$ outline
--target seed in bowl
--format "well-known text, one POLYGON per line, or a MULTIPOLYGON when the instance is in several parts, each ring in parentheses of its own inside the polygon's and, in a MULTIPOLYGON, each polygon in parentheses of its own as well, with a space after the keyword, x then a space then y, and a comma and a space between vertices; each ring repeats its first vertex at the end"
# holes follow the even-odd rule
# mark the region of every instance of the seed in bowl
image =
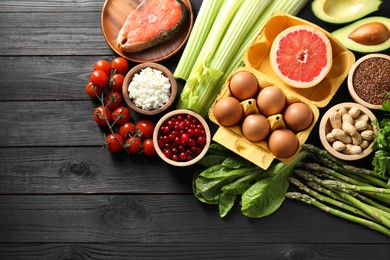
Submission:
POLYGON ((207 142, 205 129, 204 128, 200 121, 191 115, 184 114, 180 114, 171 117, 162 124, 159 130, 158 141, 158 145, 165 157, 174 161, 189 161, 197 157, 203 150, 207 142))
POLYGON ((163 73, 159 70, 148 67, 141 70, 140 73, 135 74, 132 80, 129 85, 128 89, 130 98, 136 106, 141 108, 145 110, 150 110, 157 109, 161 107, 166 104, 170 97, 171 91, 171 85, 169 79, 163 75, 163 73))

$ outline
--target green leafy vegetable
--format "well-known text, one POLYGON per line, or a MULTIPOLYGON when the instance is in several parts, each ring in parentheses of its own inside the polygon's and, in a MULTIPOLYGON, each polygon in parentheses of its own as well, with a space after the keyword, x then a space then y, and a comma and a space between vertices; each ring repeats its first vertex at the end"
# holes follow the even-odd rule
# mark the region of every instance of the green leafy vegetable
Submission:
MULTIPOLYGON (((273 165, 268 170, 264 170, 252 163, 232 152, 227 155, 223 161, 204 159, 209 162, 217 163, 213 165, 209 163, 207 168, 194 176, 193 181, 193 194, 201 201, 208 204, 218 204, 220 217, 225 217, 232 208, 238 197, 242 195, 241 203, 243 207, 243 213, 248 216, 255 217, 261 217, 270 214, 276 210, 284 200, 284 195, 288 187, 288 178, 296 164, 306 157, 307 153, 305 150, 299 154, 293 163, 287 164, 280 162, 273 165)), ((204 158, 215 158, 216 153, 220 153, 221 150, 218 144, 212 148, 204 158)))
MULTIPOLYGON (((380 176, 384 177, 388 179, 387 186, 390 187, 390 99, 387 99, 382 105, 382 109, 385 113, 384 117, 379 124, 377 121, 373 122, 377 130, 374 141, 373 150, 375 151, 374 156, 372 163, 374 167, 374 172, 380 176)), ((390 97, 390 92, 388 92, 388 96, 390 97)))

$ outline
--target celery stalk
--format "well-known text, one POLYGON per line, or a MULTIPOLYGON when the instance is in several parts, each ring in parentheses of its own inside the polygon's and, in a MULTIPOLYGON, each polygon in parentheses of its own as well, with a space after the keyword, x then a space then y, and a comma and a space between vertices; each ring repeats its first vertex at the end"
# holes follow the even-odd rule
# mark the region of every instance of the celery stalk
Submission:
POLYGON ((174 77, 187 80, 191 70, 198 56, 205 41, 217 15, 224 1, 222 0, 204 0, 201 6, 189 37, 185 48, 177 66, 174 73, 174 77))
POLYGON ((243 57, 248 49, 262 29, 272 14, 276 11, 282 11, 289 14, 293 15, 297 15, 302 8, 308 3, 308 0, 293 0, 289 1, 285 0, 275 0, 270 3, 264 11, 259 17, 246 39, 241 45, 240 49, 236 52, 234 58, 227 62, 229 66, 224 72, 224 74, 216 84, 207 86, 207 87, 211 89, 204 89, 203 95, 200 95, 201 98, 196 106, 190 108, 196 111, 200 114, 205 117, 222 87, 232 72, 238 67, 243 65, 243 57))
MULTIPOLYGON (((296 15, 309 0, 277 0, 269 2, 267 1, 259 2, 259 0, 251 0, 244 2, 236 14, 237 18, 233 18, 232 22, 223 38, 216 43, 207 43, 200 53, 195 66, 192 69, 179 101, 178 108, 185 108, 193 110, 205 117, 221 88, 231 73, 239 66, 243 64, 242 58, 273 12, 278 11, 283 11, 290 14, 296 15), (210 55, 205 59, 203 49, 208 49, 213 48, 218 44, 218 48, 214 56, 210 55), (254 15, 254 6, 260 7, 261 4, 263 8, 254 15), (257 20, 252 18, 257 16, 257 20), (252 19, 243 19, 247 17, 252 19), (237 35, 238 40, 235 41, 237 35), (239 15, 244 17, 238 17, 239 15)), ((222 15, 222 8, 218 16, 222 15)))

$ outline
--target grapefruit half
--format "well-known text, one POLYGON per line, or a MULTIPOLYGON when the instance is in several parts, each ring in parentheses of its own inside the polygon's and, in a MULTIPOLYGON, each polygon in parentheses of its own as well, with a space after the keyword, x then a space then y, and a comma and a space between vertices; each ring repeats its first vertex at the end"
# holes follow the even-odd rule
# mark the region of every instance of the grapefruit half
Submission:
POLYGON ((316 85, 324 79, 330 70, 332 65, 332 51, 331 44, 328 38, 324 33, 313 27, 306 25, 297 25, 288 28, 279 33, 272 44, 270 52, 270 60, 271 66, 278 77, 286 84, 298 88, 308 88, 316 85))

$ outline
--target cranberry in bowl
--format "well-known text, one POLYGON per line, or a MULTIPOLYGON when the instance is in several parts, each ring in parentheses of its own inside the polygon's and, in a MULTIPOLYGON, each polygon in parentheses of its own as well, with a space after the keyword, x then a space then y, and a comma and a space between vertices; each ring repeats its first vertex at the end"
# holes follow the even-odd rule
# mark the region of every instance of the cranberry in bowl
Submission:
POLYGON ((165 114, 157 123, 153 135, 153 141, 158 155, 166 162, 171 165, 180 167, 192 165, 199 161, 206 153, 210 144, 211 137, 210 130, 205 120, 198 114, 190 110, 182 109, 178 109, 165 114))

